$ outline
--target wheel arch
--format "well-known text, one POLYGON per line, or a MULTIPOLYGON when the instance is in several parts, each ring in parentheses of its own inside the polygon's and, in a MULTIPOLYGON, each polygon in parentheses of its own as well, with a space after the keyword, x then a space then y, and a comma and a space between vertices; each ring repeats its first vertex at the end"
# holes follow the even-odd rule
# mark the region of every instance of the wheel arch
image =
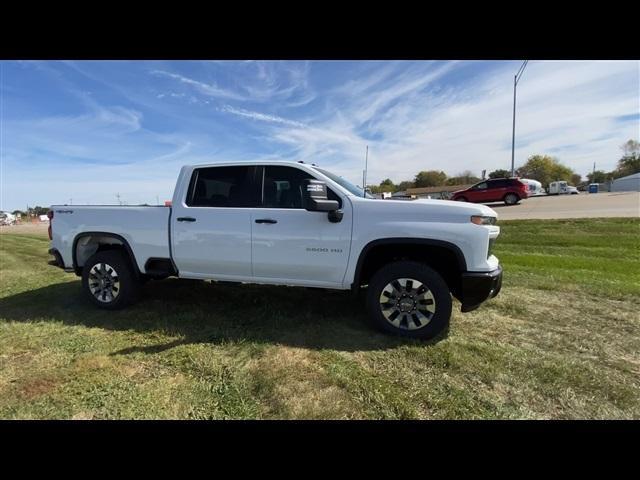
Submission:
POLYGON ((456 245, 447 241, 432 239, 422 239, 398 237, 374 240, 365 245, 361 251, 356 264, 352 286, 353 291, 367 283, 373 274, 382 266, 396 260, 406 259, 420 261, 427 264, 441 274, 455 296, 459 292, 461 273, 467 270, 467 264, 462 250, 456 245))
POLYGON ((72 264, 76 275, 80 276, 85 262, 90 256, 99 251, 110 249, 119 249, 125 252, 130 263, 135 276, 139 278, 141 274, 134 253, 128 241, 121 235, 109 232, 90 231, 92 232, 83 232, 77 235, 74 239, 72 247, 72 264), (80 241, 88 237, 97 241, 91 241, 80 245, 80 241), (80 261, 78 255, 79 251, 79 247, 83 247, 80 251, 80 261))

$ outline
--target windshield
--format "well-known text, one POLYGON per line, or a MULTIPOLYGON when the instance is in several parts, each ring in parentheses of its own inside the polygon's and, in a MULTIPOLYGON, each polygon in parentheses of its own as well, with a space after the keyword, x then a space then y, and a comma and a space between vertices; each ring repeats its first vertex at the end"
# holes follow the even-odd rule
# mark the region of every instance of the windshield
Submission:
MULTIPOLYGON (((317 170, 344 188, 351 193, 359 197, 363 197, 363 189, 360 187, 353 184, 342 177, 340 177, 323 169, 315 167, 317 170)), ((375 198, 371 194, 367 193, 365 198, 375 198)))

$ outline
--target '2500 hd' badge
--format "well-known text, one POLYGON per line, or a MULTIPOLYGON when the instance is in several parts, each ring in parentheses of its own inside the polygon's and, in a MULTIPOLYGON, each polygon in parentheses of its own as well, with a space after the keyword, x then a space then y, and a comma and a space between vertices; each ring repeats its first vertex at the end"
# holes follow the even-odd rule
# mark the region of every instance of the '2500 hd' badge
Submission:
POLYGON ((342 249, 333 248, 329 249, 330 248, 316 247, 308 247, 307 246, 306 251, 312 252, 325 253, 342 253, 342 249))

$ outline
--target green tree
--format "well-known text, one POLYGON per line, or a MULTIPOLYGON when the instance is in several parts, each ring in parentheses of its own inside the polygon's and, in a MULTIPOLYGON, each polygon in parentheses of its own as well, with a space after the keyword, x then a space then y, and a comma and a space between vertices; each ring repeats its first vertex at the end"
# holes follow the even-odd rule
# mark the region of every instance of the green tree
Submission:
POLYGON ((561 180, 570 182, 571 178, 574 173, 572 169, 560 163, 557 159, 547 155, 532 155, 524 165, 518 168, 518 175, 523 178, 533 179, 539 181, 546 189, 550 182, 561 180))
POLYGON ((581 175, 578 173, 574 173, 571 177, 571 185, 576 186, 580 185, 582 182, 582 175, 581 175))
POLYGON ((488 176, 490 179, 497 178, 507 178, 511 176, 511 172, 508 170, 502 169, 498 169, 489 173, 488 176))
POLYGON ((589 183, 604 183, 610 180, 611 178, 611 174, 601 170, 597 170, 594 172, 592 172, 587 175, 587 180, 588 178, 589 183))
POLYGON ((576 186, 582 183, 582 178, 580 174, 574 173, 571 177, 571 181, 570 183, 575 186, 576 186))
POLYGON ((438 171, 432 170, 430 171, 421 171, 415 176, 414 183, 417 188, 425 187, 440 186, 445 184, 447 176, 443 171, 438 171))
POLYGON ((393 182, 389 179, 387 178, 380 183, 379 187, 379 191, 382 192, 391 192, 395 191, 395 186, 393 182))
POLYGON ((640 142, 639 142, 635 140, 631 139, 621 146, 621 148, 623 151, 625 156, 627 156, 635 154, 640 154, 640 142))
POLYGON ((624 153, 623 157, 618 162, 617 169, 613 172, 613 176, 616 178, 627 176, 640 172, 640 142, 631 139, 621 146, 624 153))
POLYGON ((405 191, 409 188, 414 188, 414 182, 410 181, 401 181, 396 187, 396 191, 405 191))
POLYGON ((48 207, 44 207, 37 206, 33 207, 29 207, 29 212, 28 210, 29 215, 37 215, 35 216, 43 215, 48 213, 49 209, 48 207))
POLYGON ((467 185, 476 183, 482 180, 478 177, 476 177, 471 171, 467 170, 453 177, 448 178, 445 185, 467 185))

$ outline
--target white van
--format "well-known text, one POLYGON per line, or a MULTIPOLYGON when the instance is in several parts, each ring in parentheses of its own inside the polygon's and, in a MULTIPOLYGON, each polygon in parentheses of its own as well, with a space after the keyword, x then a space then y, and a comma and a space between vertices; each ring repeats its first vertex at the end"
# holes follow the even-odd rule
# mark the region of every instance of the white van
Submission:
POLYGON ((568 185, 567 181, 557 181, 549 183, 548 193, 549 195, 566 194, 578 194, 579 192, 576 187, 568 185))

